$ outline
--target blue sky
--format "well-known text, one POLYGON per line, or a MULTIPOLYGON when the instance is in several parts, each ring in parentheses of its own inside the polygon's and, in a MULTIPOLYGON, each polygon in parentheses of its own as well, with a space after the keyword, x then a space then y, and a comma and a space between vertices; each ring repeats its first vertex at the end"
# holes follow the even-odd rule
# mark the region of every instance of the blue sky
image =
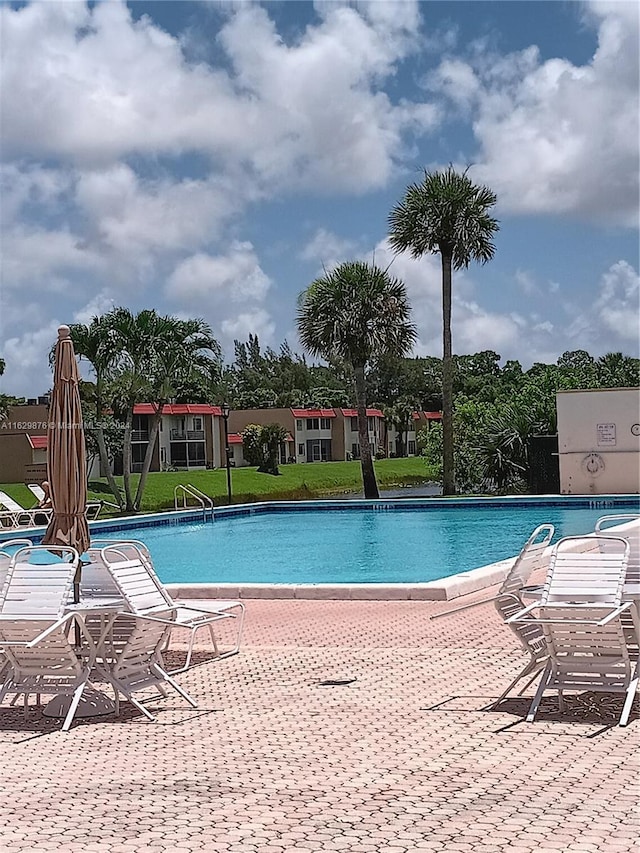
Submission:
MULTIPOLYGON (((501 225, 494 262, 459 273, 454 280, 454 351, 462 353, 491 348, 528 366, 535 360, 554 361, 564 350, 584 348, 596 355, 613 350, 638 355, 638 5, 630 2, 384 2, 59 3, 2 4, 2 239, 0 355, 8 362, 2 390, 32 396, 50 386, 47 354, 61 322, 83 322, 117 304, 207 319, 230 359, 234 341, 257 333, 264 344, 276 347, 286 338, 298 350, 294 319, 296 295, 325 267, 349 258, 373 258, 386 266, 393 257, 385 241, 388 211, 424 167, 471 164, 471 176, 496 190, 501 225)), ((417 260, 397 255, 390 270, 406 282, 419 333, 415 354, 440 354, 440 275, 438 258, 417 260)))

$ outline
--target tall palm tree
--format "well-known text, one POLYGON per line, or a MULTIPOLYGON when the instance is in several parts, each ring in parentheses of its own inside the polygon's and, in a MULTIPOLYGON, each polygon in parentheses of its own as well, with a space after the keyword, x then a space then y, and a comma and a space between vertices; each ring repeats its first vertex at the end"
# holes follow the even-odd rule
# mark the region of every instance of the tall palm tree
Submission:
POLYGON ((416 259, 428 253, 440 254, 442 267, 443 357, 442 373, 443 421, 443 494, 448 495, 455 494, 453 431, 453 369, 451 333, 452 269, 468 268, 470 261, 485 263, 493 258, 495 251, 493 236, 499 229, 498 221, 488 213, 498 199, 489 187, 474 185, 465 171, 460 174, 450 165, 446 170, 430 172, 425 169, 423 182, 408 187, 402 200, 394 206, 389 216, 390 244, 396 252, 409 250, 416 259))
POLYGON ((404 284, 376 266, 358 261, 343 263, 316 280, 299 296, 297 314, 298 333, 303 347, 313 356, 345 364, 353 373, 357 406, 358 429, 364 494, 367 499, 379 497, 368 434, 366 373, 380 358, 389 355, 404 356, 409 352, 416 338, 416 327, 409 321, 410 309, 404 284))

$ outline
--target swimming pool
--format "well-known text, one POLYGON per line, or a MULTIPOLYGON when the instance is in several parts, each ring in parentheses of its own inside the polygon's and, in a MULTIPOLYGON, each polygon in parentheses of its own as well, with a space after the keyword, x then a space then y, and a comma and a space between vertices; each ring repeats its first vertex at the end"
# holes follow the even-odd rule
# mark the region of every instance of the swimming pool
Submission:
POLYGON ((638 499, 608 497, 597 501, 588 498, 520 499, 464 499, 343 503, 337 502, 312 502, 263 505, 217 510, 215 521, 193 521, 193 517, 180 523, 160 523, 117 530, 106 530, 92 535, 112 539, 140 538, 148 546, 161 579, 167 583, 254 583, 319 584, 422 583, 464 572, 516 555, 535 526, 547 522, 556 526, 556 537, 590 532, 601 514, 639 511, 638 499))

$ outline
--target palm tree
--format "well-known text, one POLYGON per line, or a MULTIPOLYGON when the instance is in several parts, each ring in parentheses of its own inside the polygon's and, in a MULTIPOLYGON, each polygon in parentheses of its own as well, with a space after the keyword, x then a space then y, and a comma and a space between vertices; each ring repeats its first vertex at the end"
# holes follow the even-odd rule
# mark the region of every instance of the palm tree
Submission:
POLYGON ((209 325, 200 319, 183 320, 170 316, 161 316, 154 310, 144 310, 135 315, 127 309, 119 308, 111 313, 110 323, 121 353, 122 371, 119 382, 119 402, 126 414, 124 444, 123 473, 127 510, 136 511, 140 509, 146 481, 152 462, 164 406, 172 399, 180 396, 187 387, 191 393, 197 386, 204 393, 220 369, 221 351, 209 325), (135 498, 131 488, 131 437, 134 405, 143 400, 152 404, 153 410, 150 423, 149 436, 135 498))
MULTIPOLYGON (((203 394, 218 371, 221 359, 220 347, 213 337, 210 327, 203 320, 182 320, 169 316, 158 315, 154 310, 145 310, 135 314, 125 308, 116 308, 101 317, 94 318, 88 326, 77 325, 72 327, 72 336, 79 354, 91 362, 96 376, 96 409, 99 423, 106 404, 124 421, 123 448, 123 475, 126 511, 137 511, 140 507, 157 440, 164 404, 188 391, 193 394, 195 388, 201 388, 203 394), (132 442, 134 407, 138 402, 150 402, 153 407, 148 440, 137 490, 134 497, 131 478, 132 442)), ((101 460, 111 487, 122 509, 122 500, 110 468, 103 436, 99 427, 96 433, 99 443, 101 460)))
POLYGON ((389 217, 389 242, 396 252, 410 250, 413 257, 418 258, 427 253, 440 254, 442 267, 443 342, 442 386, 443 408, 443 494, 448 495, 455 494, 453 429, 453 369, 451 333, 452 269, 467 268, 472 260, 485 263, 493 258, 496 249, 491 239, 499 229, 498 221, 488 213, 498 198, 489 187, 474 185, 465 171, 460 173, 450 166, 443 171, 425 172, 423 182, 408 186, 404 197, 392 210, 389 217))
POLYGON ((110 314, 99 317, 93 317, 89 324, 74 324, 69 328, 76 354, 90 363, 95 377, 95 421, 94 430, 99 453, 100 463, 112 493, 120 509, 124 509, 122 495, 114 477, 106 445, 103 424, 108 394, 105 387, 118 356, 110 323, 110 314))
POLYGON ((342 263, 316 280, 299 296, 297 315, 298 332, 303 347, 313 356, 346 365, 352 372, 355 386, 361 463, 364 493, 366 499, 379 497, 369 440, 366 410, 367 402, 366 378, 368 370, 382 357, 389 355, 404 356, 409 352, 416 338, 416 327, 409 322, 410 308, 404 284, 376 266, 358 261, 342 263))

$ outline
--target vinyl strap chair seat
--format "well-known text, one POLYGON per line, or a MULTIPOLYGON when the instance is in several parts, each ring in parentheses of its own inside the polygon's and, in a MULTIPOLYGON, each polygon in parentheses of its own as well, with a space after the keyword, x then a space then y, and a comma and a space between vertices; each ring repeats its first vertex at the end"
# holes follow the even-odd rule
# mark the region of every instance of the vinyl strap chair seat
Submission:
POLYGON ((207 628, 216 658, 222 658, 237 654, 240 648, 244 622, 245 606, 243 602, 235 600, 213 600, 203 607, 198 603, 173 599, 155 573, 149 552, 141 542, 124 542, 120 543, 110 543, 101 549, 99 560, 108 570, 116 586, 132 613, 149 616, 163 611, 170 622, 170 628, 182 628, 190 632, 186 656, 182 665, 170 671, 171 676, 186 671, 191 662, 196 635, 199 630, 207 628), (214 629, 215 624, 224 620, 235 620, 235 642, 229 650, 220 651, 214 629))
POLYGON ((29 694, 71 695, 72 699, 61 729, 68 732, 85 688, 89 685, 91 672, 95 658, 95 645, 80 619, 73 613, 64 614, 71 597, 74 578, 80 556, 71 548, 55 546, 33 546, 17 551, 10 563, 0 597, 0 646, 4 651, 7 661, 0 693, 0 703, 7 694, 23 695, 26 716, 29 694), (75 631, 71 630, 75 622, 78 633, 85 639, 87 652, 84 658, 77 654, 74 642, 75 631))
POLYGON ((522 609, 508 620, 511 624, 528 625, 542 630, 548 653, 548 659, 527 717, 528 722, 534 721, 543 693, 548 690, 557 691, 560 710, 564 709, 564 691, 571 690, 623 693, 625 698, 619 721, 620 726, 626 725, 638 684, 638 656, 625 637, 622 620, 627 613, 631 615, 636 636, 640 636, 636 605, 622 600, 630 549, 627 541, 619 537, 585 537, 566 537, 554 545, 541 600, 522 609))

